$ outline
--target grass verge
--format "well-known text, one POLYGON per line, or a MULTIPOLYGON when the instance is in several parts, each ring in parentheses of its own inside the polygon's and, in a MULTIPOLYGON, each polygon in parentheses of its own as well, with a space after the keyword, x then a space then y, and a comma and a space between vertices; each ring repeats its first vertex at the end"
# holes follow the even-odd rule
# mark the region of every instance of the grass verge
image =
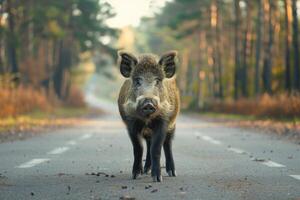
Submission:
MULTIPOLYGON (((205 112, 200 114, 196 114, 197 116, 206 121, 217 123, 226 126, 231 127, 244 128, 260 132, 268 133, 286 137, 294 141, 300 145, 300 117, 288 118, 273 118, 267 117, 249 116, 234 114, 228 114, 209 112, 205 112)), ((195 114, 191 114, 194 116, 195 114)))
POLYGON ((20 115, 13 117, 0 118, 0 142, 26 138, 48 130, 52 130, 56 128, 72 126, 84 122, 84 118, 101 114, 102 112, 99 110, 84 108, 59 107, 50 112, 40 111, 41 110, 36 110, 27 114, 20 115))
POLYGON ((218 119, 220 120, 224 119, 225 120, 238 120, 243 121, 241 120, 254 121, 270 121, 286 123, 300 123, 300 116, 291 118, 292 117, 274 117, 276 118, 270 117, 259 116, 249 115, 231 114, 222 113, 206 112, 202 112, 200 115, 205 117, 218 119))

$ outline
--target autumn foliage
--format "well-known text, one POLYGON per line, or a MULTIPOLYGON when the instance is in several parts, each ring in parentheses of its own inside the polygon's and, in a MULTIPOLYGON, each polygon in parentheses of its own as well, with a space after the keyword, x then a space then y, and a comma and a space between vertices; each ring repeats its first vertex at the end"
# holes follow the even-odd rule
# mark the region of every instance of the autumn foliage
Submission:
POLYGON ((44 92, 41 90, 36 90, 31 87, 19 86, 20 87, 12 88, 6 88, 4 87, 0 88, 0 117, 15 116, 19 114, 23 114, 32 111, 36 110, 49 111, 52 107, 44 92))
POLYGON ((56 108, 62 106, 66 106, 76 108, 81 108, 85 106, 84 97, 81 90, 75 86, 70 87, 68 96, 63 101, 58 98, 54 92, 48 91, 43 88, 39 87, 35 87, 31 85, 17 84, 11 80, 15 77, 10 75, 6 75, 4 76, 0 76, 0 118, 9 117, 14 117, 18 115, 36 111, 52 112, 56 108))
POLYGON ((271 96, 267 94, 265 94, 260 97, 255 99, 240 99, 236 101, 227 101, 223 102, 219 101, 213 102, 207 106, 207 110, 215 112, 226 113, 246 115, 251 115, 261 117, 273 117, 277 118, 286 117, 291 118, 295 117, 300 116, 300 95, 298 94, 291 95, 283 94, 275 96, 271 96))
POLYGON ((85 103, 84 96, 81 90, 77 87, 74 86, 70 88, 69 93, 67 97, 67 98, 64 103, 66 106, 78 108, 83 107, 85 107, 86 104, 85 103))

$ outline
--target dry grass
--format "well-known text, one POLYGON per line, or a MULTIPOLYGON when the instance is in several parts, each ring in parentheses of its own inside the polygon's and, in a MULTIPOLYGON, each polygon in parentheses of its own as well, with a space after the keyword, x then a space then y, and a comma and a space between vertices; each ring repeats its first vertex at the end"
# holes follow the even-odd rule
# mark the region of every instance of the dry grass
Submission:
POLYGON ((47 99, 46 95, 45 94, 42 90, 36 90, 30 87, 18 86, 20 87, 12 88, 0 88, 0 117, 2 118, 4 117, 15 116, 36 110, 46 111, 50 111, 51 109, 51 104, 47 99))
POLYGON ((69 91, 68 98, 60 102, 54 92, 50 90, 47 92, 43 89, 31 86, 17 85, 12 75, 0 75, 0 142, 25 138, 32 135, 38 134, 47 130, 50 129, 81 124, 85 121, 82 117, 87 116, 99 115, 100 111, 90 110, 85 106, 84 97, 81 91, 77 88, 73 86, 69 91))
POLYGON ((22 139, 47 132, 51 130, 55 130, 57 128, 62 128, 81 125, 85 125, 89 120, 85 116, 95 115, 95 114, 99 115, 101 113, 100 111, 90 110, 86 108, 64 108, 60 107, 62 108, 57 108, 49 113, 47 112, 37 111, 22 115, 19 115, 15 117, 8 117, 0 119, 0 143, 6 141, 10 141, 22 139))
POLYGON ((46 126, 50 126, 54 125, 58 126, 63 125, 69 125, 69 123, 72 123, 76 118, 76 120, 81 118, 81 117, 86 115, 93 114, 89 109, 85 108, 56 108, 56 109, 50 112, 35 111, 30 113, 26 114, 19 115, 15 117, 10 117, 2 118, 0 121, 0 132, 3 131, 8 131, 13 129, 22 131, 23 130, 30 129, 33 127, 39 126, 41 127, 46 126))
POLYGON ((284 136, 300 144, 300 123, 299 118, 295 118, 292 120, 286 119, 280 120, 282 119, 266 118, 258 118, 254 116, 249 116, 233 114, 206 113, 201 113, 201 115, 191 115, 197 117, 199 117, 203 120, 210 122, 213 122, 213 124, 217 124, 221 126, 235 127, 248 129, 253 130, 256 132, 261 132, 265 133, 276 134, 280 136, 284 136))
POLYGON ((15 83, 17 76, 9 74, 5 74, 0 76, 0 118, 15 117, 24 114, 36 111, 51 112, 58 107, 65 106, 73 108, 84 108, 85 106, 84 97, 81 91, 77 87, 73 86, 70 89, 68 93, 68 97, 62 102, 58 100, 57 96, 55 95, 54 91, 50 90, 47 93, 43 88, 39 87, 19 85, 15 83))
POLYGON ((291 95, 283 94, 275 96, 270 96, 266 94, 256 99, 241 99, 236 101, 214 102, 207 106, 207 110, 213 112, 233 114, 248 115, 256 116, 261 117, 286 118, 294 118, 300 116, 300 94, 291 95))
POLYGON ((82 91, 78 88, 74 86, 70 88, 69 94, 65 102, 64 103, 66 106, 71 107, 77 108, 81 108, 86 106, 84 99, 84 97, 82 91))

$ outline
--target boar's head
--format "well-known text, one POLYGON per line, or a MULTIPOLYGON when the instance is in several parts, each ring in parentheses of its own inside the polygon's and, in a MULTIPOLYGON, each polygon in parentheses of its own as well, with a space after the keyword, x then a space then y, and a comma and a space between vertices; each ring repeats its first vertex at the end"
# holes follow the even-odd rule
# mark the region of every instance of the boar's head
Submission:
POLYGON ((171 51, 164 54, 158 59, 155 55, 149 54, 143 54, 137 57, 130 53, 122 51, 119 52, 120 62, 120 72, 124 77, 129 79, 130 83, 130 87, 129 94, 125 94, 128 98, 130 109, 134 111, 136 115, 143 119, 152 117, 160 114, 162 106, 161 104, 166 101, 166 97, 168 93, 168 88, 166 82, 174 76, 176 71, 176 65, 177 51, 171 51))

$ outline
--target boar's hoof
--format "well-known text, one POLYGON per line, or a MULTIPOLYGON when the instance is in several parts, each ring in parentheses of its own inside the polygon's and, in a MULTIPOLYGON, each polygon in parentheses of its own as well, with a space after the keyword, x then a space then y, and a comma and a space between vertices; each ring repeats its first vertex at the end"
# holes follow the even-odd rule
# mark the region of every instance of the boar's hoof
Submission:
POLYGON ((176 177, 177 175, 175 170, 170 170, 168 171, 167 172, 170 177, 176 177))
POLYGON ((133 173, 132 175, 132 179, 136 179, 141 173, 133 173))
POLYGON ((138 170, 133 170, 132 174, 132 178, 135 179, 140 175, 143 174, 143 170, 141 169, 136 169, 138 170))
POLYGON ((152 176, 153 182, 162 182, 163 180, 161 175, 157 176, 152 176))
POLYGON ((145 165, 144 170, 144 174, 148 174, 150 171, 151 167, 146 167, 145 165))

